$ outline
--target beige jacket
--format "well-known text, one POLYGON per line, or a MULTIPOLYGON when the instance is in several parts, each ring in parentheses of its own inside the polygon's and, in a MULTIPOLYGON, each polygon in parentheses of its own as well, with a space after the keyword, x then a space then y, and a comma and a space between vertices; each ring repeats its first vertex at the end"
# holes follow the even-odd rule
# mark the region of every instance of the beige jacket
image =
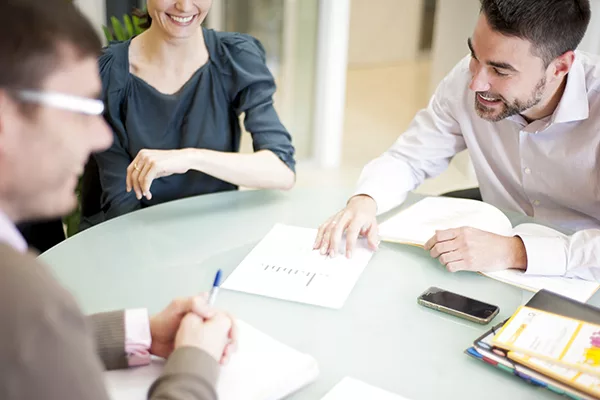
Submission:
MULTIPOLYGON (((31 255, 19 253, 0 242, 0 333, 0 400, 63 400, 74 399, 105 400, 109 398, 104 385, 103 369, 127 368, 127 361, 124 349, 124 311, 118 311, 93 315, 86 319, 80 311, 71 295, 59 285, 48 269, 31 255)), ((217 399, 215 388, 219 370, 218 364, 211 356, 199 349, 189 347, 176 350, 169 359, 162 375, 152 386, 148 395, 148 399, 161 399, 212 400, 217 399)))

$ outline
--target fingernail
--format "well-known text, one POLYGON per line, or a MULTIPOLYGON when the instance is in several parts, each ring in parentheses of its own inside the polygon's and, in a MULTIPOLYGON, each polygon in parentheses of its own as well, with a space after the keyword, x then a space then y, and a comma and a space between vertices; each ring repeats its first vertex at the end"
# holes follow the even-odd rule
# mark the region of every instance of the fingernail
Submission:
POLYGON ((347 258, 352 258, 352 251, 347 251, 347 258))
POLYGON ((326 249, 325 247, 321 247, 320 251, 321 255, 325 255, 326 253, 326 249))

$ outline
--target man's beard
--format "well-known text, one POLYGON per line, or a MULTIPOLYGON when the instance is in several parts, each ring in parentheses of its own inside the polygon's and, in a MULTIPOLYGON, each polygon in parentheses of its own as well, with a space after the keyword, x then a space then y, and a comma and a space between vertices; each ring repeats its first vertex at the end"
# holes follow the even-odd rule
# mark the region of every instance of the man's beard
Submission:
POLYGON ((497 122, 514 115, 520 114, 529 109, 539 104, 542 99, 546 84, 546 79, 544 76, 538 83, 534 89, 530 98, 526 101, 515 100, 511 103, 509 103, 501 96, 493 94, 489 92, 476 92, 475 97, 475 109, 479 117, 491 122, 497 122), (494 108, 487 107, 480 103, 477 98, 479 94, 485 97, 494 98, 498 97, 502 103, 502 108, 497 114, 493 114, 496 112, 494 108))

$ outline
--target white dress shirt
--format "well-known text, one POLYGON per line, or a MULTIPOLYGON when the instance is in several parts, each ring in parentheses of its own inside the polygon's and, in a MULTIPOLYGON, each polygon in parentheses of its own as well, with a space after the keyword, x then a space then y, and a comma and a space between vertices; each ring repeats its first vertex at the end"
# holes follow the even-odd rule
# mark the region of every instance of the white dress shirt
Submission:
POLYGON ((409 191, 413 190, 427 178, 435 177, 445 170, 456 153, 468 147, 484 201, 504 210, 518 212, 576 233, 571 236, 534 224, 524 224, 514 228, 514 234, 522 237, 527 253, 528 261, 527 274, 575 276, 590 280, 600 280, 600 83, 600 57, 576 51, 575 61, 568 75, 564 93, 554 113, 547 118, 529 123, 519 115, 497 122, 489 122, 479 117, 474 109, 475 95, 468 87, 471 79, 469 68, 470 55, 463 59, 440 84, 427 107, 419 112, 407 130, 388 151, 365 166, 360 178, 356 194, 366 194, 374 198, 381 213, 401 204, 409 191))

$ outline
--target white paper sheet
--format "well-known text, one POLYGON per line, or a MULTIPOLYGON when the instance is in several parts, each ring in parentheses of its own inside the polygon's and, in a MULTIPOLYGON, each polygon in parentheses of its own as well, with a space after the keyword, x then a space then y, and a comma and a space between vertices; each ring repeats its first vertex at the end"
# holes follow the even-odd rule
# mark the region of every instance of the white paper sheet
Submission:
POLYGON ((312 248, 318 230, 277 224, 250 253, 226 280, 223 284, 222 288, 293 301, 333 308, 341 308, 361 274, 374 253, 367 247, 366 239, 359 239, 351 259, 346 258, 343 254, 333 257, 324 256, 312 248))
MULTIPOLYGON (((230 363, 222 369, 217 389, 220 400, 275 400, 283 398, 315 380, 319 373, 317 362, 311 357, 279 342, 242 321, 238 321, 239 337, 238 349, 232 356, 230 363)), ((105 374, 105 381, 112 400, 145 400, 148 389, 163 370, 164 360, 154 359, 151 365, 124 370, 110 371, 105 374)))
POLYGON ((534 292, 543 289, 583 302, 585 302, 597 291, 600 286, 597 282, 586 281, 581 279, 575 278, 554 277, 532 276, 525 275, 523 271, 515 270, 506 270, 496 272, 482 273, 491 278, 534 292))
POLYGON ((428 197, 416 203, 380 224, 379 231, 382 240, 396 242, 412 244, 422 246, 434 235, 436 230, 442 230, 467 226, 502 235, 510 236, 512 229, 510 221, 500 210, 486 203, 474 200, 439 197, 428 197))
POLYGON ((320 400, 400 400, 408 400, 406 398, 373 386, 363 382, 349 377, 346 377, 341 381, 324 397, 320 400))

